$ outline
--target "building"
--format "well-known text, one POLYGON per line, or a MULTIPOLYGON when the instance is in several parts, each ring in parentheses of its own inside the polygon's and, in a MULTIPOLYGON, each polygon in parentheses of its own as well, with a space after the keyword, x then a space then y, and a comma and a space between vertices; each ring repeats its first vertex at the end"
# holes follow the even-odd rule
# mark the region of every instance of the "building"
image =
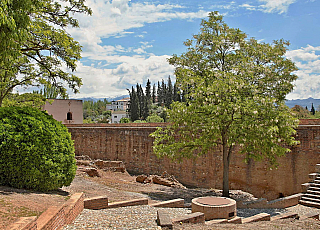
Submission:
POLYGON ((111 118, 111 123, 120 123, 121 118, 128 118, 128 115, 126 111, 120 110, 116 110, 118 111, 112 111, 111 118))
POLYGON ((116 101, 112 101, 110 105, 109 103, 107 106, 107 110, 111 110, 111 123, 120 123, 120 119, 123 118, 127 118, 129 117, 127 113, 128 108, 130 99, 128 96, 128 98, 124 98, 116 101))
POLYGON ((128 98, 124 98, 116 101, 112 101, 110 105, 109 103, 107 106, 107 110, 118 111, 116 110, 126 111, 128 109, 128 105, 130 100, 129 96, 128 98))
POLYGON ((62 124, 82 124, 83 122, 83 104, 82 100, 66 99, 48 99, 43 107, 43 110, 47 111, 48 113, 49 114, 53 116, 53 118, 57 120, 62 122, 62 124))

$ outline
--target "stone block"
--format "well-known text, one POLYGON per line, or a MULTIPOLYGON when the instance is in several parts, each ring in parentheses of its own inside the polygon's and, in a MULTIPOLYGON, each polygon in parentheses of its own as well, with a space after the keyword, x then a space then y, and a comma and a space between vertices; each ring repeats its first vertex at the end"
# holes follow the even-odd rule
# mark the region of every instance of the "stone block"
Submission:
POLYGON ((37 224, 36 220, 37 218, 36 216, 33 216, 29 217, 21 217, 15 222, 7 227, 5 230, 37 230, 37 224))
POLYGON ((148 199, 146 198, 139 198, 141 199, 136 199, 124 201, 118 202, 109 203, 108 208, 114 208, 130 206, 143 205, 148 205, 148 199))
POLYGON ((173 199, 175 200, 170 200, 162 202, 151 204, 150 205, 150 206, 155 207, 172 208, 184 208, 184 199, 173 199))
POLYGON ((298 214, 296 213, 291 212, 288 212, 284 213, 271 217, 271 221, 273 221, 281 219, 293 218, 297 218, 298 216, 298 214))
POLYGON ((242 224, 242 220, 243 218, 237 216, 233 218, 228 220, 228 223, 238 224, 242 224))
POLYGON ((315 172, 318 173, 320 173, 320 164, 316 164, 315 168, 315 172))
POLYGON ((199 212, 195 212, 195 213, 190 214, 179 217, 172 220, 172 223, 194 223, 192 224, 199 223, 204 223, 205 221, 205 217, 204 213, 199 212))
POLYGON ((157 224, 162 227, 165 227, 169 229, 172 229, 172 222, 169 214, 166 212, 162 210, 158 210, 157 213, 157 224))
POLYGON ((95 210, 108 208, 108 198, 103 196, 98 196, 100 197, 89 198, 85 199, 84 202, 84 208, 89 209, 95 209, 95 210))
POLYGON ((310 187, 310 183, 303 183, 305 184, 301 184, 301 191, 302 193, 306 193, 309 187, 310 187))
POLYGON ((212 219, 214 220, 206 221, 205 224, 209 226, 211 225, 224 223, 228 223, 228 220, 226 219, 212 219))
POLYGON ((300 216, 299 217, 300 221, 301 220, 309 218, 313 218, 314 219, 319 220, 319 213, 315 212, 310 212, 300 216))
POLYGON ((242 219, 242 223, 248 223, 260 221, 270 221, 271 217, 270 218, 270 214, 265 213, 261 213, 247 218, 242 219))

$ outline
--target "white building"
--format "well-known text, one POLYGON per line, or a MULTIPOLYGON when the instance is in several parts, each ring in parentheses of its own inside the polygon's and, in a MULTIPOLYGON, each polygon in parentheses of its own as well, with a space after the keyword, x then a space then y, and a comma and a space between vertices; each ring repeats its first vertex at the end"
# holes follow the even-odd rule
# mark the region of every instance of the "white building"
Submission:
POLYGON ((128 98, 124 98, 116 101, 112 101, 111 104, 107 104, 107 110, 118 111, 116 110, 126 111, 128 108, 128 104, 130 100, 129 96, 128 98))
POLYGON ((120 123, 121 118, 128 118, 128 115, 126 111, 120 110, 116 110, 118 111, 112 111, 111 118, 111 123, 120 123))
POLYGON ((124 98, 116 101, 112 101, 110 105, 109 103, 107 106, 107 110, 111 110, 111 123, 120 123, 120 119, 126 117, 124 118, 128 118, 129 117, 127 113, 127 112, 130 99, 128 96, 128 98, 124 98))

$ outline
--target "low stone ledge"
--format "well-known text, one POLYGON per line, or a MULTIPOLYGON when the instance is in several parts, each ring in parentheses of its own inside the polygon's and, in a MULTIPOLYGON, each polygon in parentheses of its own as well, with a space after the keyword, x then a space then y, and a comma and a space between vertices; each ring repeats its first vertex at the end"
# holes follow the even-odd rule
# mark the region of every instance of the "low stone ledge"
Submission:
POLYGON ((41 230, 48 229, 48 230, 55 229, 59 229, 65 225, 68 224, 72 223, 76 217, 80 214, 83 209, 84 205, 83 198, 83 193, 77 193, 73 195, 72 195, 70 199, 64 204, 60 206, 54 206, 50 207, 43 213, 42 213, 36 221, 37 223, 37 229, 41 230))
POLYGON ((243 202, 241 201, 237 202, 237 208, 267 208, 265 209, 274 208, 285 208, 293 206, 298 204, 303 194, 302 193, 298 193, 293 195, 277 199, 273 200, 268 202, 265 198, 261 198, 253 201, 247 202, 243 202))
POLYGON ((228 220, 226 219, 212 219, 214 220, 206 221, 205 224, 209 226, 216 224, 228 223, 228 220))
POLYGON ((182 208, 186 207, 184 205, 184 199, 172 199, 174 200, 170 200, 162 202, 150 204, 150 206, 155 207, 172 208, 182 208))
POLYGON ((36 223, 37 216, 33 216, 29 217, 21 217, 15 222, 7 227, 6 226, 6 230, 37 230, 37 221, 36 223))
POLYGON ((228 223, 238 224, 242 224, 242 220, 243 218, 237 216, 233 218, 228 220, 228 223))
POLYGON ((84 208, 89 209, 97 210, 102 209, 108 208, 108 198, 104 196, 98 196, 100 197, 89 198, 85 199, 84 202, 84 208))
POLYGON ((243 225, 245 223, 248 223, 260 221, 270 221, 271 217, 270 219, 270 214, 265 213, 261 213, 247 218, 243 218, 242 221, 243 225))
POLYGON ((169 228, 167 229, 172 229, 172 222, 170 217, 168 213, 162 210, 158 210, 157 213, 157 223, 160 227, 169 228))
POLYGON ((310 212, 300 216, 299 217, 300 221, 301 220, 309 218, 313 218, 314 219, 319 220, 319 213, 315 212, 310 212))
POLYGON ((237 201, 237 208, 257 208, 266 207, 267 203, 267 199, 263 198, 259 198, 259 199, 247 202, 237 201))
POLYGON ((195 213, 190 214, 173 219, 172 222, 173 224, 178 223, 194 223, 192 224, 199 223, 205 223, 205 217, 204 213, 199 212, 195 212, 195 213))
POLYGON ((297 218, 298 216, 298 214, 296 213, 291 212, 288 212, 284 213, 271 217, 271 221, 273 221, 281 219, 293 218, 297 218))
POLYGON ((114 208, 130 206, 143 205, 148 205, 148 199, 146 198, 142 198, 140 199, 136 199, 125 201, 109 203, 108 208, 114 208))
POLYGON ((285 208, 297 205, 303 194, 302 193, 298 193, 293 195, 281 198, 274 200, 268 202, 266 208, 285 208))

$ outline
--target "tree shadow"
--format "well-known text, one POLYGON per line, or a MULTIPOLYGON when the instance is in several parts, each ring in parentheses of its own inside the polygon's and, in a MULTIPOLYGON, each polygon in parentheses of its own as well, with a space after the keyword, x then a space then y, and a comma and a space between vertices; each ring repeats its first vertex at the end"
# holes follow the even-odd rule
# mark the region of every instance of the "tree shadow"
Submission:
POLYGON ((45 194, 67 196, 71 195, 70 194, 69 192, 65 191, 64 190, 60 188, 55 190, 42 192, 43 191, 38 191, 26 189, 22 189, 6 186, 0 186, 0 195, 9 195, 17 193, 20 194, 40 194, 38 195, 45 194))

